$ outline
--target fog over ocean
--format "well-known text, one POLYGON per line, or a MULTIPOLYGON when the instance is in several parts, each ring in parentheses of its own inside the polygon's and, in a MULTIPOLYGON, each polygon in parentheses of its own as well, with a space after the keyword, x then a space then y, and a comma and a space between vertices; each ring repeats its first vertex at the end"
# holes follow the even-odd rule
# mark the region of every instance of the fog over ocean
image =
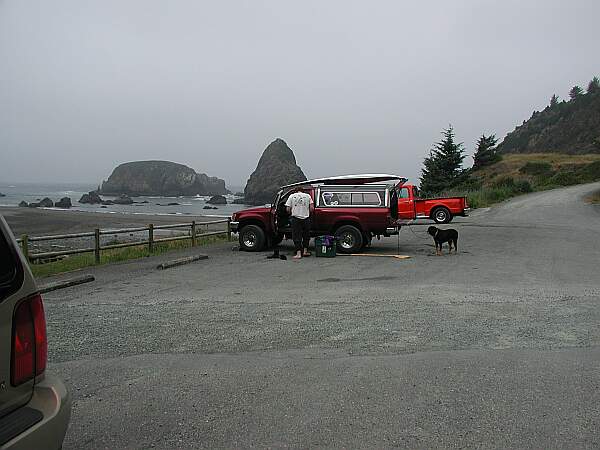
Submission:
MULTIPOLYGON (((210 196, 178 197, 143 196, 131 197, 136 203, 129 205, 99 205, 79 204, 78 201, 84 193, 97 189, 97 186, 91 184, 73 183, 8 183, 0 182, 0 192, 6 196, 0 198, 0 215, 2 211, 1 207, 16 207, 22 200, 28 203, 41 201, 46 196, 55 202, 64 197, 70 197, 73 205, 70 210, 63 210, 67 213, 71 211, 82 211, 103 213, 124 214, 186 215, 197 216, 218 216, 228 217, 234 212, 245 208, 248 206, 230 204, 236 197, 231 194, 225 196, 228 200, 228 205, 211 205, 219 209, 204 209, 210 196), (178 205, 168 206, 168 203, 178 203, 178 205), (149 203, 139 203, 145 201, 149 203)), ((104 200, 112 200, 117 197, 101 195, 104 200)), ((233 191, 233 187, 228 188, 233 191)))

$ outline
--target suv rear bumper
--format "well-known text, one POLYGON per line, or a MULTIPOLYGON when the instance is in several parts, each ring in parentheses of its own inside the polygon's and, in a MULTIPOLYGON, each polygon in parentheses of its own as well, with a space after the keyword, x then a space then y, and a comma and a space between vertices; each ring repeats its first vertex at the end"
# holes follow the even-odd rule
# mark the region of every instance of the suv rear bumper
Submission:
MULTIPOLYGON (((57 377, 47 374, 42 381, 35 385, 31 400, 24 406, 42 413, 43 418, 25 430, 13 437, 0 448, 4 450, 32 449, 36 448, 55 449, 61 448, 68 427, 71 411, 71 397, 65 386, 57 377)), ((0 425, 11 419, 12 413, 0 420, 0 425)))

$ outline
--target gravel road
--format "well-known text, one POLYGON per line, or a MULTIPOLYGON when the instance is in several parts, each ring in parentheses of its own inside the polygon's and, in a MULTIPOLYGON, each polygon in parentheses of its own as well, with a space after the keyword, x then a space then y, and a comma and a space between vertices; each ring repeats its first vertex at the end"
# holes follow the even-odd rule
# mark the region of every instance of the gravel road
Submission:
MULTIPOLYGON (((338 257, 334 259, 266 260, 266 255, 235 252, 233 243, 201 248, 210 259, 160 272, 154 269, 166 256, 84 271, 96 275, 96 282, 46 294, 51 369, 66 379, 74 395, 74 410, 64 449, 131 448, 243 448, 251 447, 410 448, 476 447, 493 448, 583 448, 600 446, 600 275, 600 209, 582 202, 582 196, 600 187, 597 183, 527 195, 454 221, 450 226, 460 231, 459 253, 437 257, 424 223, 401 230, 399 252, 412 258, 403 260, 387 257, 338 257)), ((397 239, 389 238, 374 243, 371 253, 396 254, 397 239)))

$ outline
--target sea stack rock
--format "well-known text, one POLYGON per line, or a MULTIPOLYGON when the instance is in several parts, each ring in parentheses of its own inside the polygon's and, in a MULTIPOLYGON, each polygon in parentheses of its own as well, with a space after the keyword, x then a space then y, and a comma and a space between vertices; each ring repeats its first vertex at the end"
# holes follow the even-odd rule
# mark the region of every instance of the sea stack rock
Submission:
POLYGON ((266 147, 258 163, 256 170, 251 174, 244 191, 244 203, 251 205, 260 205, 272 202, 276 193, 280 187, 285 185, 303 181, 307 179, 300 167, 296 164, 296 160, 292 151, 282 139, 278 138, 266 147))
POLYGON ((223 205, 227 204, 227 201, 225 197, 221 195, 217 195, 213 196, 205 203, 210 204, 216 204, 223 205))
POLYGON ((102 184, 101 193, 105 195, 118 195, 125 194, 131 196, 149 195, 164 196, 186 196, 228 194, 224 180, 198 173, 193 169, 184 165, 167 161, 137 161, 122 164, 115 168, 109 178, 102 184))
POLYGON ((91 191, 87 194, 83 194, 79 201, 79 203, 84 204, 102 204, 103 202, 102 198, 99 195, 96 191, 91 191))
POLYGON ((30 205, 27 202, 23 201, 21 201, 18 206, 21 207, 27 207, 30 205))
POLYGON ((113 204, 126 205, 128 205, 133 204, 133 200, 127 195, 124 194, 113 200, 113 204))
POLYGON ((40 201, 39 204, 40 207, 54 207, 54 203, 50 198, 46 197, 40 201))
POLYGON ((63 197, 61 200, 55 203, 55 207, 67 209, 72 207, 71 199, 68 197, 63 197))

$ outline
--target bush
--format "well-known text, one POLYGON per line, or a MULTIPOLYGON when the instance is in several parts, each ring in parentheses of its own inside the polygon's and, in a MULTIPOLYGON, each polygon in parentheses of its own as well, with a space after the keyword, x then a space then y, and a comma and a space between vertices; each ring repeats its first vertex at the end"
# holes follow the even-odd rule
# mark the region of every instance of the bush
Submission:
POLYGON ((537 176, 550 175, 552 172, 552 167, 549 163, 543 162, 530 161, 520 168, 519 171, 520 173, 528 175, 537 176))
POLYGON ((501 188, 514 188, 515 184, 515 182, 513 178, 509 176, 505 176, 498 179, 494 181, 491 185, 492 188, 500 189, 501 188))
POLYGON ((515 183, 515 188, 518 192, 523 193, 528 193, 533 192, 533 188, 529 181, 527 180, 520 180, 515 183))
POLYGON ((570 171, 561 171, 553 175, 549 180, 548 178, 548 183, 560 186, 568 186, 582 183, 581 177, 577 176, 576 172, 570 171))
POLYGON ((577 170, 581 176, 582 182, 592 182, 600 180, 600 161, 595 161, 577 170))

